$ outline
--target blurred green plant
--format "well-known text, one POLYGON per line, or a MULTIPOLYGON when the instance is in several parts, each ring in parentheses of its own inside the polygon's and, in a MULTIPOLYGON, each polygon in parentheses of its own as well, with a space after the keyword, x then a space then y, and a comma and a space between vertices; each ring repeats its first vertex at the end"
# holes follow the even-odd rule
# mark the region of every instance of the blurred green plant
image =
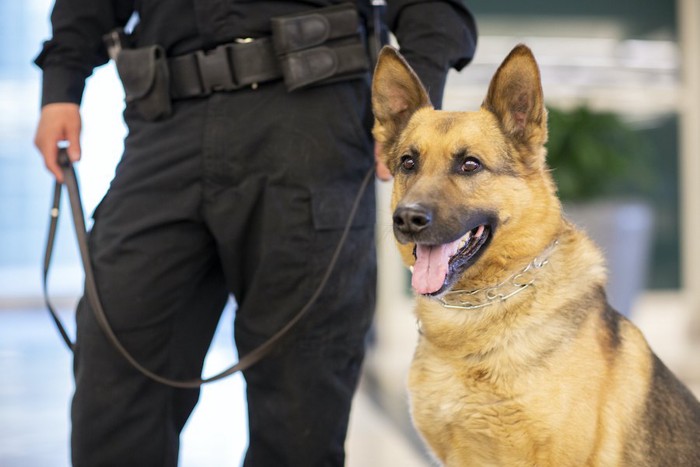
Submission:
POLYGON ((570 110, 565 110, 549 107, 549 138, 547 159, 558 187, 560 199, 566 202, 587 201, 611 195, 635 195, 647 190, 652 181, 650 144, 643 132, 632 127, 618 115, 610 112, 597 112, 584 105, 570 110))

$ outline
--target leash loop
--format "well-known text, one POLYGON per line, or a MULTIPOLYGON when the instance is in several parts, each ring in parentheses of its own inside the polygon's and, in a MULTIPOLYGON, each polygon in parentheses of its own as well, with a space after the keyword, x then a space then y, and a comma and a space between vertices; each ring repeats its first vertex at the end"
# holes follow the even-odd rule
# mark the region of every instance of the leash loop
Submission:
MULTIPOLYGON (((121 343, 112 329, 101 303, 90 259, 83 210, 76 173, 65 148, 59 148, 58 161, 63 171, 65 185, 68 192, 73 220, 83 267, 85 274, 85 294, 100 327, 113 347, 137 370, 145 376, 157 382, 171 387, 190 389, 219 380, 250 367, 266 356, 277 342, 290 331, 295 324, 306 314, 325 288, 346 241, 361 200, 374 173, 374 168, 370 169, 365 176, 355 198, 343 231, 324 274, 317 288, 307 302, 291 320, 260 346, 240 358, 238 362, 227 369, 209 378, 198 378, 187 380, 175 380, 158 375, 140 364, 121 343)), ((50 301, 48 291, 48 275, 60 211, 62 183, 55 183, 49 230, 45 252, 43 270, 43 290, 45 303, 60 334, 69 349, 73 351, 74 347, 63 324, 50 301)))

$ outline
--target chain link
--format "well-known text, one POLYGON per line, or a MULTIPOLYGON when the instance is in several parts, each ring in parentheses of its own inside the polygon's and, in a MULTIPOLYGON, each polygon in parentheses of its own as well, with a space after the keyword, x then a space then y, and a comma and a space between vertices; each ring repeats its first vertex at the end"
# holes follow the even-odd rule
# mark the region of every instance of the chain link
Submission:
POLYGON ((521 292, 534 284, 538 271, 549 263, 549 258, 555 248, 559 243, 557 239, 548 247, 544 250, 542 254, 531 261, 527 266, 504 281, 496 285, 479 289, 471 290, 456 290, 448 292, 438 299, 442 306, 451 309, 465 309, 469 310, 478 309, 488 306, 496 302, 502 302, 521 292))

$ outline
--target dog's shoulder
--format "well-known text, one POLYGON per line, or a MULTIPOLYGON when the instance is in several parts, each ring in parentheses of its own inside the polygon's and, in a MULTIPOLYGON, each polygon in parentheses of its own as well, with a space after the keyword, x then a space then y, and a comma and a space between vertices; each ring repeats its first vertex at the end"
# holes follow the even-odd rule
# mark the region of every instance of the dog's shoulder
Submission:
POLYGON ((664 364, 657 356, 652 354, 652 371, 644 410, 640 412, 626 446, 628 465, 657 466, 700 465, 700 403, 695 397, 664 364))

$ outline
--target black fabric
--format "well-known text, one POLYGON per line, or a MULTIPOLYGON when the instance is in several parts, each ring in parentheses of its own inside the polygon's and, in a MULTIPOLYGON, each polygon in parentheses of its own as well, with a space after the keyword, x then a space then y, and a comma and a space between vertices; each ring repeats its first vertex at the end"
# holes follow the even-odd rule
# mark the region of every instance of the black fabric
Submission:
POLYGON ((176 99, 206 96, 216 91, 229 91, 282 78, 282 72, 270 38, 262 38, 241 43, 232 43, 219 45, 214 49, 205 52, 201 50, 188 54, 172 57, 168 61, 170 71, 172 99, 176 99))
POLYGON ((446 76, 446 72, 450 67, 460 71, 470 62, 476 47, 476 26, 471 15, 446 3, 409 0, 410 6, 398 11, 392 3, 388 3, 389 7, 388 17, 394 22, 389 23, 400 44, 400 51, 420 78, 429 94, 433 106, 441 109, 446 76), (471 51, 471 53, 457 54, 449 52, 457 50, 471 51), (427 28, 432 24, 442 25, 436 29, 427 28))
POLYGON ((338 6, 320 9, 313 9, 308 12, 281 17, 275 17, 271 19, 272 33, 276 51, 279 55, 322 45, 332 40, 357 35, 360 29, 359 19, 356 7, 351 3, 345 3, 338 6))
MULTIPOLYGON (((308 299, 327 264, 341 232, 352 198, 373 160, 365 114, 369 111, 368 83, 354 80, 288 94, 281 82, 232 93, 216 93, 208 99, 176 102, 172 119, 156 123, 144 121, 127 108, 126 116, 130 131, 114 181, 96 211, 89 243, 99 290, 112 327, 127 349, 149 369, 174 378, 197 377, 229 291, 234 293, 239 304, 235 320, 236 347, 243 356, 285 324, 308 299), (332 190, 336 195, 322 200, 332 190)), ((248 389, 250 444, 245 463, 249 466, 342 465, 349 409, 364 353, 364 337, 371 323, 375 289, 375 256, 373 244, 374 194, 370 189, 329 286, 309 314, 272 354, 244 373, 248 389)), ((199 395, 195 390, 175 390, 147 380, 128 365, 104 339, 85 300, 80 303, 78 313, 72 443, 74 465, 177 465, 178 436, 199 395)))
MULTIPOLYGON (((257 38, 270 36, 271 29, 270 18, 307 11, 314 6, 323 7, 344 2, 333 0, 264 0, 248 1, 218 0, 139 0, 57 0, 52 15, 53 37, 46 42, 36 62, 44 71, 42 105, 55 102, 69 102, 80 103, 85 79, 94 68, 107 62, 108 56, 101 39, 104 34, 115 28, 124 26, 135 10, 141 20, 134 33, 134 47, 161 45, 169 56, 180 55, 202 49, 210 49, 220 44, 232 42, 237 38, 257 38)), ((442 91, 438 92, 450 67, 460 69, 470 61, 474 53, 476 42, 476 29, 472 17, 461 0, 387 0, 386 21, 398 39, 402 51, 430 91, 433 104, 440 107, 442 91)), ((370 0, 355 0, 366 24, 371 21, 370 0)))
POLYGON ((169 116, 171 111, 170 84, 170 73, 164 52, 160 46, 151 46, 137 49, 128 49, 122 50, 117 57, 116 62, 117 71, 122 81, 125 92, 125 100, 136 108, 146 120, 155 120, 169 116))

